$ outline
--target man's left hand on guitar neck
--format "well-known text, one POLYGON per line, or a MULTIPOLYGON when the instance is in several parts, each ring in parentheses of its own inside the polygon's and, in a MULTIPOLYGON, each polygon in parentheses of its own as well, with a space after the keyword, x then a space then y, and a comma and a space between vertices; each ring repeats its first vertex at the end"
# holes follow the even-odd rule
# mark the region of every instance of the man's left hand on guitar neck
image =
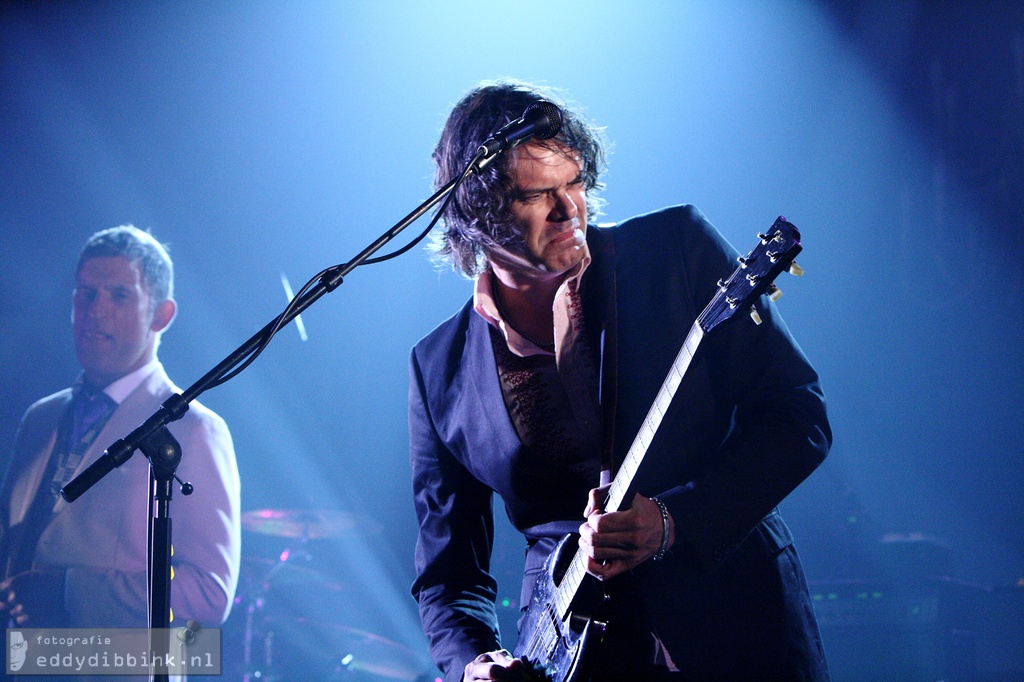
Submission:
MULTIPOLYGON (((587 572, 600 580, 605 580, 629 571, 658 554, 663 549, 664 523, 661 509, 655 501, 637 494, 630 508, 616 512, 603 512, 603 503, 607 490, 607 485, 591 490, 585 512, 586 522, 580 528, 579 544, 587 558, 587 572)), ((672 516, 667 515, 668 535, 667 548, 675 544, 675 528, 672 516)))

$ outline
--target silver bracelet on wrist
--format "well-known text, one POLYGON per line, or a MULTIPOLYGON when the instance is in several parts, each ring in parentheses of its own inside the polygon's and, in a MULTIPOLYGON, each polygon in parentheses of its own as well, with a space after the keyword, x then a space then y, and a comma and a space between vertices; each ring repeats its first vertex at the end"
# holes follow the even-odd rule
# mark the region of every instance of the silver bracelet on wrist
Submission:
POLYGON ((652 497, 651 499, 658 507, 661 514, 662 522, 662 541, 659 549, 652 558, 655 561, 661 561, 668 552, 670 539, 670 534, 669 513, 666 506, 661 500, 656 497, 652 497))

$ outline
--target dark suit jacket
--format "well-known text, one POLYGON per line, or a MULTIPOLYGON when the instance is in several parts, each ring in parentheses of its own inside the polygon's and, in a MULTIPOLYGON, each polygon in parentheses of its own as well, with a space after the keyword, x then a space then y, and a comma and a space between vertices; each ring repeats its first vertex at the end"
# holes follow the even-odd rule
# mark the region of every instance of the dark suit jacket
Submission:
MULTIPOLYGON (((803 575, 787 528, 774 508, 824 459, 832 439, 817 377, 766 297, 758 303, 763 325, 742 318, 713 332, 704 342, 664 420, 638 476, 638 493, 663 499, 675 521, 678 542, 664 562, 646 562, 633 573, 653 628, 680 669, 697 679, 827 679, 827 670, 803 575)), ((450 680, 460 680, 463 666, 478 653, 499 648, 493 604, 497 588, 488 571, 493 533, 491 491, 500 494, 513 525, 525 533, 530 547, 526 571, 535 572, 559 535, 579 529, 588 486, 568 486, 542 455, 521 446, 503 403, 487 324, 469 304, 417 344, 411 354, 410 425, 414 496, 420 527, 416 553, 417 578, 413 587, 435 660, 450 680)), ((614 271, 617 302, 617 396, 615 418, 615 450, 620 456, 628 449, 695 318, 713 296, 717 280, 734 271, 736 253, 694 207, 675 207, 627 221, 612 229, 587 228, 593 262, 583 278, 584 321, 594 348, 601 348, 601 335, 608 320, 606 298, 614 271)), ((527 576, 524 597, 534 580, 527 576)))

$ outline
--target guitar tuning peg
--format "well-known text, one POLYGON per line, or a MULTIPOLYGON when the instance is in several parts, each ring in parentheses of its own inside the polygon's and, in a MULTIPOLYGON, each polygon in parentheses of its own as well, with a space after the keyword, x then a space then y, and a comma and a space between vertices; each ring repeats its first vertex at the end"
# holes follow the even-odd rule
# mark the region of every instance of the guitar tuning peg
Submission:
POLYGON ((749 312, 751 318, 755 325, 759 325, 762 324, 762 320, 760 316, 755 307, 751 306, 749 312))
POLYGON ((777 301, 783 296, 783 291, 773 284, 769 286, 768 291, 769 298, 773 301, 777 301))
POLYGON ((797 276, 802 276, 804 273, 804 269, 800 266, 794 261, 790 264, 788 272, 792 275, 797 276))

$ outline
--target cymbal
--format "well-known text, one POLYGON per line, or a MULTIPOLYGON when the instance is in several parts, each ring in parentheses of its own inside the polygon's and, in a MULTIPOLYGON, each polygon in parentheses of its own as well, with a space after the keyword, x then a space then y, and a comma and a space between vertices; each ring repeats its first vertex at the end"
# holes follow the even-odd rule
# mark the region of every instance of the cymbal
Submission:
POLYGON ((288 561, 283 561, 257 557, 242 557, 239 585, 252 583, 278 587, 295 587, 342 590, 341 584, 329 579, 318 570, 310 566, 288 561))
POLYGON ((267 618, 262 626, 265 635, 272 633, 274 645, 295 649, 310 670, 317 669, 319 674, 326 674, 329 667, 336 673, 345 672, 349 673, 360 672, 382 678, 415 681, 423 671, 422 659, 410 648, 369 632, 341 625, 298 618, 267 618))
POLYGON ((259 509, 242 513, 241 521, 242 527, 247 530, 262 534, 280 537, 297 538, 304 540, 315 539, 338 538, 351 535, 359 531, 373 530, 377 527, 376 523, 366 518, 335 510, 303 510, 259 509))

